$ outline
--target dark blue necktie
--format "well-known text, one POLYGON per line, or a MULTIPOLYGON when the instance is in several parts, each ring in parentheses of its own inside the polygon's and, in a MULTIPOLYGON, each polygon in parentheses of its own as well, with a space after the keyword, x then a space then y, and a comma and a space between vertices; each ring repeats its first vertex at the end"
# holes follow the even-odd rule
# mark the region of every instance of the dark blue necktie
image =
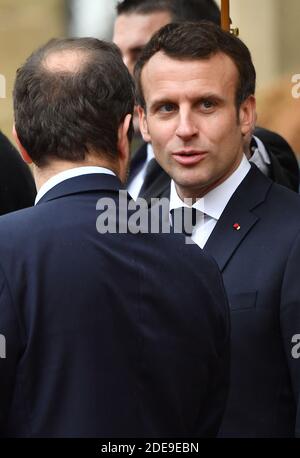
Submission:
POLYGON ((190 237, 192 234, 194 228, 199 220, 201 216, 201 212, 192 207, 182 207, 171 210, 172 226, 175 233, 182 233, 190 237))

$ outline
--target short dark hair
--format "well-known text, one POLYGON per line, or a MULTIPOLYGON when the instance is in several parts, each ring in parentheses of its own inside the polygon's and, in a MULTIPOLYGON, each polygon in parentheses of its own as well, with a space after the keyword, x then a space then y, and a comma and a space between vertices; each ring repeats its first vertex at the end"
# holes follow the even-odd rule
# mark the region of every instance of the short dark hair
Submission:
POLYGON ((143 68, 153 55, 158 52, 162 52, 169 57, 180 60, 189 60, 208 59, 218 53, 223 53, 232 59, 238 70, 239 78, 238 85, 236 91, 236 106, 238 110, 243 101, 250 95, 255 94, 256 74, 250 52, 246 45, 238 38, 232 34, 224 31, 218 26, 210 22, 204 21, 194 23, 174 23, 168 24, 155 33, 151 39, 144 48, 135 66, 134 74, 137 86, 137 100, 140 105, 145 108, 145 103, 141 81, 141 73, 143 68))
MULTIPOLYGON (((13 95, 14 99, 14 110, 16 130, 20 141, 36 165, 43 166, 47 164, 50 157, 73 161, 80 161, 85 159, 87 153, 105 154, 114 160, 117 156, 118 127, 127 114, 132 114, 134 106, 134 82, 122 60, 119 49, 113 44, 93 38, 70 38, 68 39, 53 39, 33 53, 17 72, 13 95), (47 68, 47 57, 61 51, 72 51, 83 54, 77 69, 73 71, 47 68)), ((132 133, 131 125, 129 137, 132 133)))
POLYGON ((141 14, 148 14, 159 11, 166 11, 170 13, 173 22, 186 21, 194 21, 207 20, 215 23, 219 25, 220 23, 220 11, 214 0, 123 0, 118 3, 117 8, 117 15, 134 13, 141 14))

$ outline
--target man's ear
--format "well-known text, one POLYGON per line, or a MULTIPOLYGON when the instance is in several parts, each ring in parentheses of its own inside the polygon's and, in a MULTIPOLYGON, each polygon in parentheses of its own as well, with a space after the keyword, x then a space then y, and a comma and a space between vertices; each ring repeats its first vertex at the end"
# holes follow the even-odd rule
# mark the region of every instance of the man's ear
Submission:
POLYGON ((20 141, 15 127, 15 124, 13 124, 13 128, 12 133, 17 145, 23 159, 27 164, 32 164, 33 162, 27 151, 23 146, 20 141))
POLYGON ((122 123, 120 125, 118 131, 118 150, 122 158, 130 159, 129 158, 129 154, 130 148, 128 136, 128 132, 130 127, 132 116, 131 114, 127 114, 124 119, 122 123))
POLYGON ((251 95, 244 101, 243 101, 240 107, 239 112, 239 120, 243 136, 246 136, 247 134, 251 135, 255 125, 257 116, 256 113, 256 101, 255 96, 251 95))
POLYGON ((148 143, 151 142, 151 138, 148 129, 148 125, 146 117, 145 109, 140 106, 137 107, 137 108, 139 119, 139 124, 141 133, 144 140, 144 141, 148 143))

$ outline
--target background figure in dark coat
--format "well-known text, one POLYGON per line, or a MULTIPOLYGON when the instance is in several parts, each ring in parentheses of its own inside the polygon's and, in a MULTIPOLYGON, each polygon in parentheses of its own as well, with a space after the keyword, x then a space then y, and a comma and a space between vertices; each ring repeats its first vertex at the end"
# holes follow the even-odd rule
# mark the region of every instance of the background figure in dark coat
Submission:
POLYGON ((124 188, 122 208, 119 200, 128 165, 132 114, 134 105, 134 89, 132 80, 115 45, 90 38, 53 40, 32 55, 18 72, 14 91, 15 135, 23 157, 32 162, 38 190, 36 206, 0 218, 0 332, 6 340, 6 358, 0 357, 0 432, 2 436, 53 437, 190 437, 215 436, 219 429, 226 403, 229 380, 229 310, 220 273, 215 262, 196 247, 178 242, 179 235, 142 233, 127 215, 129 198, 124 188))
POLYGON ((22 159, 19 154, 4 134, 0 130, 0 215, 31 206, 33 205, 36 194, 36 189, 33 177, 29 168, 25 162, 22 159))
POLYGON ((270 159, 270 163, 268 175, 271 180, 292 190, 298 192, 299 186, 299 169, 296 157, 291 147, 283 137, 276 133, 260 127, 256 127, 253 134, 260 139, 265 146, 270 159))

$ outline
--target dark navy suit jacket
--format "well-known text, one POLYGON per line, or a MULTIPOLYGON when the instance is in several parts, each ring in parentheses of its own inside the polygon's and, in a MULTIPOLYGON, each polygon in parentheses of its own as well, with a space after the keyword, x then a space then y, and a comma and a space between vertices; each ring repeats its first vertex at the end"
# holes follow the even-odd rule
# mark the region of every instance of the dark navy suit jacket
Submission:
POLYGON ((225 407, 229 375, 229 314, 221 276, 213 260, 200 252, 198 247, 179 243, 177 237, 169 234, 99 234, 96 229, 96 219, 102 213, 95 209, 98 198, 110 198, 117 207, 120 182, 114 176, 94 174, 65 180, 46 193, 37 206, 4 216, 0 220, 0 333, 6 338, 6 358, 0 358, 0 432, 2 436, 66 437, 213 436, 217 434, 225 407))
MULTIPOLYGON (((228 401, 220 433, 220 437, 300 437, 300 347, 297 351, 300 334, 300 196, 282 186, 276 184, 264 175, 252 163, 250 171, 232 196, 204 247, 204 252, 213 256, 217 262, 222 273, 229 300, 231 320, 231 377, 228 401)), ((164 197, 169 197, 169 188, 164 197)))
POLYGON ((295 343, 291 342, 294 335, 300 334, 300 284, 299 277, 300 255, 300 196, 274 183, 252 165, 250 171, 231 198, 208 240, 204 248, 205 252, 213 255, 221 269, 230 304, 232 329, 231 366, 231 383, 228 403, 220 435, 232 437, 285 437, 300 436, 300 360, 293 357, 292 350, 295 343), (234 228, 235 223, 240 226, 240 231, 234 228))

